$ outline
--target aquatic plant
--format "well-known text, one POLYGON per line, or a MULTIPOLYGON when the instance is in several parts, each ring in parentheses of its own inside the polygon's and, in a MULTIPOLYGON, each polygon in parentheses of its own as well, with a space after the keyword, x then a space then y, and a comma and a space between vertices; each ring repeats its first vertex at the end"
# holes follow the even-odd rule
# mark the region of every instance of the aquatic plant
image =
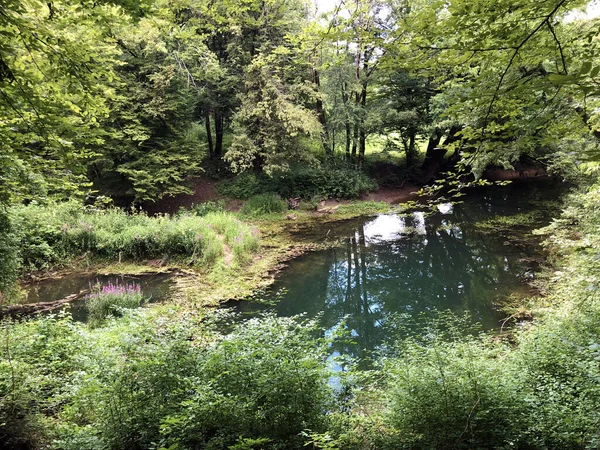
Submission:
POLYGON ((86 296, 86 307, 89 313, 89 321, 90 325, 95 326, 102 324, 107 317, 112 316, 116 317, 121 316, 124 309, 133 309, 141 306, 145 301, 141 288, 137 283, 126 283, 122 284, 117 279, 115 283, 109 282, 104 285, 94 287, 92 292, 86 296))

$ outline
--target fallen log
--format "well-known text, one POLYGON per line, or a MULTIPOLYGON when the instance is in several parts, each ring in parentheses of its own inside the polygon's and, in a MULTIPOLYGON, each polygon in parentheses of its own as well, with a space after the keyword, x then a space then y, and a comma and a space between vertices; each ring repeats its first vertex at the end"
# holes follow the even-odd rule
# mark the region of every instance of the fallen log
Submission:
POLYGON ((87 289, 74 294, 72 294, 61 299, 49 302, 43 302, 24 304, 17 304, 4 306, 0 306, 0 318, 4 318, 9 317, 14 319, 26 316, 34 315, 55 310, 75 300, 81 299, 91 291, 87 289))

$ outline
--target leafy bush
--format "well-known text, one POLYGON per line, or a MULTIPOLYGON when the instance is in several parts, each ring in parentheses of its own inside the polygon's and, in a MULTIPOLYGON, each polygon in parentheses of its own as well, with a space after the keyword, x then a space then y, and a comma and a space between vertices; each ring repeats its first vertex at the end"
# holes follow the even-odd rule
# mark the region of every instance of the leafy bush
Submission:
POLYGON ((11 363, 0 364, 1 443, 27 442, 26 436, 46 435, 39 446, 74 450, 108 448, 146 449, 151 448, 218 449, 247 445, 253 441, 262 443, 263 449, 302 448, 303 440, 300 434, 306 427, 316 431, 324 431, 333 396, 328 383, 330 373, 326 366, 326 343, 315 339, 314 324, 301 324, 292 319, 269 318, 249 321, 237 327, 227 336, 216 333, 193 317, 182 317, 174 311, 158 319, 152 319, 148 310, 138 310, 102 328, 91 329, 64 318, 42 318, 11 325, 11 363), (11 407, 21 405, 19 410, 11 407))
POLYGON ((217 201, 208 201, 193 205, 189 210, 182 209, 179 214, 183 214, 190 213, 197 216, 202 217, 212 213, 225 211, 225 203, 222 199, 217 201))
POLYGON ((261 215, 273 213, 281 213, 287 211, 288 208, 286 202, 282 200, 277 194, 260 194, 252 197, 243 205, 241 212, 245 215, 261 215))
POLYGON ((122 315, 122 310, 140 307, 144 302, 144 298, 140 286, 134 283, 121 284, 117 281, 114 285, 111 281, 86 297, 86 307, 89 313, 89 323, 94 326, 102 324, 107 317, 112 316, 118 317, 122 315))
POLYGON ((304 166, 300 167, 294 167, 288 171, 276 173, 272 176, 251 174, 247 173, 242 174, 231 180, 218 183, 217 188, 220 194, 234 198, 247 199, 255 195, 272 192, 278 194, 284 198, 294 198, 298 197, 308 200, 315 198, 356 198, 377 188, 376 184, 364 173, 343 165, 324 165, 319 167, 304 166))
POLYGON ((35 270, 44 269, 84 254, 114 260, 120 259, 139 260, 168 257, 186 259, 188 263, 210 267, 225 255, 225 245, 236 247, 239 261, 250 258, 250 254, 241 254, 241 252, 256 252, 259 246, 259 235, 250 227, 227 212, 208 212, 201 218, 192 213, 180 214, 172 218, 167 216, 149 217, 143 213, 128 214, 117 208, 105 210, 84 209, 74 201, 47 206, 33 205, 13 208, 14 226, 21 244, 19 251, 23 270, 35 270))
POLYGON ((8 212, 0 205, 0 305, 7 299, 10 300, 16 293, 17 288, 16 281, 19 264, 18 247, 18 240, 12 225, 8 212))
POLYGON ((162 423, 162 432, 168 443, 191 449, 219 449, 234 445, 240 437, 253 439, 266 438, 270 444, 263 444, 262 448, 302 448, 302 438, 298 435, 306 428, 321 430, 326 423, 326 412, 331 404, 332 396, 327 382, 329 374, 324 365, 325 357, 324 348, 311 337, 310 327, 303 327, 288 319, 269 318, 264 320, 251 320, 204 355, 200 375, 193 383, 193 394, 178 413, 164 419, 162 423))
POLYGON ((384 371, 389 377, 387 386, 384 390, 390 408, 384 415, 386 423, 396 431, 391 438, 399 448, 421 449, 440 448, 473 449, 502 448, 506 445, 521 446, 527 426, 527 404, 520 398, 523 391, 520 378, 507 361, 500 359, 504 350, 503 346, 488 345, 486 341, 464 337, 462 342, 431 342, 424 345, 413 342, 406 344, 402 357, 388 362, 384 371))

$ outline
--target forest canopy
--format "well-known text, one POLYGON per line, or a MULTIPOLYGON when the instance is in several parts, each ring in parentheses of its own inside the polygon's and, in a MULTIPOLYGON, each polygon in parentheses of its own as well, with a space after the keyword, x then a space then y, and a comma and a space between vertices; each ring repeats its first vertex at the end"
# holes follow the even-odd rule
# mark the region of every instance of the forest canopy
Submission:
POLYGON ((445 155, 479 176, 488 164, 510 166, 525 155, 550 163, 597 160, 599 72, 597 20, 564 20, 572 10, 587 6, 582 0, 524 1, 452 1, 362 0, 337 2, 335 8, 322 16, 314 4, 302 0, 186 1, 169 0, 123 1, 4 1, 0 16, 0 123, 1 155, 0 198, 5 203, 81 195, 123 196, 133 202, 147 202, 189 191, 188 179, 202 174, 207 161, 221 161, 228 172, 283 173, 299 163, 316 166, 327 161, 343 161, 357 168, 364 166, 369 139, 384 139, 384 148, 401 151, 415 178, 423 182, 433 178, 445 155))

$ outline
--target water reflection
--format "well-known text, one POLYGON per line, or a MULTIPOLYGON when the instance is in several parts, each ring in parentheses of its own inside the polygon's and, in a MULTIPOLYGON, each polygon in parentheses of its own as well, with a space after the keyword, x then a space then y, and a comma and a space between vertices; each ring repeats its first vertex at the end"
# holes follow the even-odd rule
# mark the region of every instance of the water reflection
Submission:
MULTIPOLYGON (((288 292, 275 307, 277 315, 288 316, 304 313, 309 317, 319 316, 325 333, 336 328, 344 320, 353 342, 340 342, 332 352, 363 357, 384 341, 387 323, 399 316, 417 322, 433 310, 450 310, 458 314, 467 313, 485 329, 497 328, 502 315, 498 310, 498 303, 511 292, 529 289, 523 281, 523 275, 531 270, 531 258, 536 251, 534 246, 513 245, 500 235, 479 232, 472 225, 474 221, 500 214, 513 213, 532 208, 525 202, 512 202, 508 205, 501 191, 500 196, 487 194, 461 205, 440 205, 435 215, 418 212, 406 215, 382 215, 364 222, 353 223, 340 247, 306 255, 293 261, 275 285, 274 290, 284 289, 288 292)), ((255 305, 244 301, 238 308, 249 312, 257 310, 255 305)))

